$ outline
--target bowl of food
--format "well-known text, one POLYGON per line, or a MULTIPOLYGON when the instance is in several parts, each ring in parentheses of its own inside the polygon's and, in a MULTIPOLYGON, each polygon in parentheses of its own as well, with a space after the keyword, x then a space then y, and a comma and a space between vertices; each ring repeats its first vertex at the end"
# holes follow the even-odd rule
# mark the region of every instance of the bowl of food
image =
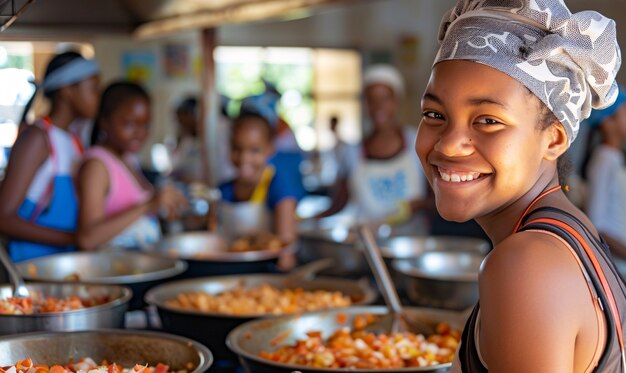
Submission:
POLYGON ((123 328, 125 314, 133 292, 127 287, 112 285, 58 284, 42 283, 28 283, 27 287, 30 293, 30 297, 13 297, 12 290, 9 285, 0 285, 0 335, 5 335, 38 331, 61 331, 82 330, 98 328, 123 328))
POLYGON ((430 251, 423 253, 412 259, 402 259, 393 261, 392 266, 395 272, 399 274, 402 285, 409 300, 415 305, 458 310, 463 310, 475 304, 478 299, 478 274, 485 255, 472 251, 430 251))
POLYGON ((420 323, 430 327, 428 335, 409 333, 395 333, 390 330, 369 330, 370 325, 388 313, 386 307, 370 306, 324 311, 296 316, 284 316, 277 318, 251 321, 241 325, 232 331, 227 338, 227 346, 239 356, 244 368, 254 373, 290 373, 296 371, 304 373, 323 372, 447 372, 449 368, 460 339, 460 333, 464 320, 460 313, 435 309, 405 308, 407 317, 419 319, 420 323))
POLYGON ((246 321, 258 318, 274 317, 283 314, 300 314, 318 310, 370 304, 376 299, 376 293, 366 281, 318 277, 312 278, 306 274, 306 268, 294 271, 290 274, 258 274, 219 276, 181 280, 161 285, 150 290, 146 295, 146 302, 157 307, 164 330, 191 338, 205 344, 216 354, 221 357, 228 356, 235 358, 224 344, 227 335, 235 327, 246 321))
POLYGON ((213 356, 207 348, 196 342, 189 339, 160 332, 103 329, 86 331, 33 333, 0 337, 0 366, 15 368, 15 373, 28 373, 29 367, 37 367, 36 372, 67 373, 96 370, 102 372, 120 371, 135 373, 198 373, 207 372, 213 361, 213 356))
POLYGON ((284 244, 276 235, 267 232, 251 234, 230 239, 218 234, 209 232, 186 232, 165 237, 153 247, 153 252, 165 257, 183 259, 188 263, 189 267, 184 276, 188 278, 212 275, 223 275, 268 272, 273 271, 280 255, 296 252, 297 244, 284 244))

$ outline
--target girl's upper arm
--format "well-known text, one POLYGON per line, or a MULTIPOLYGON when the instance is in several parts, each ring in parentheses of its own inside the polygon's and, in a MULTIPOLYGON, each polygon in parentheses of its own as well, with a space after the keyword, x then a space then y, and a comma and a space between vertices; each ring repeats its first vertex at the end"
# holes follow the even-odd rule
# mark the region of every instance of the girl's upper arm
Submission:
POLYGON ((96 159, 88 159, 81 165, 78 176, 78 185, 77 189, 79 201, 79 228, 88 226, 93 222, 98 220, 104 216, 104 206, 106 195, 108 191, 109 185, 108 173, 103 163, 96 159))
POLYGON ((570 372, 574 370, 575 343, 582 324, 581 315, 590 300, 588 289, 576 261, 559 240, 548 235, 536 232, 523 232, 511 236, 496 247, 482 265, 480 279, 480 298, 481 310, 480 341, 481 353, 491 372, 505 372, 509 373, 524 372, 548 373, 570 372))
POLYGON ((49 155, 49 147, 46 132, 38 127, 31 126, 24 130, 24 132, 20 135, 12 148, 10 157, 4 181, 0 185, 0 216, 7 217, 16 214, 25 197, 31 183, 40 166, 45 162, 49 155))

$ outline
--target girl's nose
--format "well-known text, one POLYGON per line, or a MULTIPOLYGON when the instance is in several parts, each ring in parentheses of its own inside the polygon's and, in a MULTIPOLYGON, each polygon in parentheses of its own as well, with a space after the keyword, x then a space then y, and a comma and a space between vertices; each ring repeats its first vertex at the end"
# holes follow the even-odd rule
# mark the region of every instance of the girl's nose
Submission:
POLYGON ((468 130, 460 126, 448 125, 445 131, 442 132, 434 148, 438 152, 448 157, 462 157, 471 155, 474 151, 474 146, 468 130))

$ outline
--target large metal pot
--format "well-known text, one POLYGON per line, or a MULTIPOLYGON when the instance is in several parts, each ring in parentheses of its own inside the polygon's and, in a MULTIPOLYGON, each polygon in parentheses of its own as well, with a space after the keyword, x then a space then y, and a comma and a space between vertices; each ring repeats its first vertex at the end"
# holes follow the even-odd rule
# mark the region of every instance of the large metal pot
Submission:
MULTIPOLYGON (((281 345, 292 344, 297 340, 307 338, 306 333, 312 331, 321 331, 324 339, 343 327, 351 326, 355 316, 365 314, 385 315, 388 311, 386 307, 369 307, 351 307, 346 309, 332 310, 294 316, 284 316, 277 318, 251 321, 241 325, 235 329, 228 335, 227 342, 228 347, 239 356, 246 372, 251 373, 290 373, 296 371, 304 373, 323 372, 367 372, 371 373, 386 372, 420 372, 443 373, 449 371, 450 363, 423 368, 413 368, 373 370, 359 369, 323 369, 284 364, 271 361, 259 357, 259 352, 277 350, 281 345), (282 341, 277 345, 276 340, 282 341)), ((417 319, 422 323, 433 327, 440 322, 448 322, 452 327, 462 330, 465 320, 464 315, 456 312, 432 309, 405 307, 407 316, 417 319)), ((388 332, 391 330, 381 330, 381 332, 388 332)))
POLYGON ((298 261, 302 263, 306 263, 322 259, 330 258, 334 261, 334 265, 329 269, 322 273, 327 275, 343 277, 358 278, 364 276, 369 276, 370 272, 368 265, 362 252, 359 247, 360 243, 354 227, 350 225, 339 223, 335 225, 331 225, 325 220, 317 222, 311 222, 301 225, 299 232, 299 249, 297 253, 298 261))
POLYGON ((213 275, 221 275, 273 272, 279 256, 286 253, 293 253, 298 245, 292 244, 279 251, 265 250, 242 252, 235 252, 229 251, 228 241, 223 237, 217 234, 208 232, 188 232, 165 237, 153 248, 154 252, 164 257, 185 259, 189 266, 183 277, 189 278, 213 275))
POLYGON ((224 343, 227 335, 236 326, 253 319, 263 317, 273 317, 273 315, 230 315, 219 313, 205 313, 197 311, 179 309, 165 304, 169 300, 175 299, 178 294, 188 292, 204 292, 215 295, 239 286, 250 288, 266 284, 282 289, 291 288, 302 288, 306 290, 316 290, 339 291, 351 297, 355 305, 362 305, 371 304, 376 298, 376 293, 369 285, 368 281, 358 281, 343 279, 318 277, 312 278, 314 271, 320 267, 319 262, 310 266, 306 266, 289 275, 281 274, 265 274, 239 275, 199 278, 172 282, 155 287, 148 292, 145 297, 147 304, 156 305, 164 330, 192 338, 208 346, 219 357, 233 360, 235 356, 227 349, 224 343))
MULTIPOLYGON (((31 283, 26 286, 30 292, 52 297, 61 298, 76 296, 83 298, 99 297, 106 296, 110 297, 110 301, 101 305, 73 311, 28 315, 0 315, 0 335, 4 335, 40 331, 64 331, 83 330, 99 328, 123 328, 125 313, 132 295, 132 291, 126 287, 111 285, 57 284, 43 283, 31 283)), ((0 289, 0 299, 12 297, 12 288, 8 285, 2 285, 0 289)))
POLYGON ((113 362, 124 367, 132 367, 136 364, 149 364, 154 366, 159 363, 168 364, 173 371, 187 369, 187 364, 191 363, 194 367, 191 373, 205 373, 213 362, 212 354, 207 348, 196 342, 182 337, 161 333, 145 331, 103 330, 92 331, 45 333, 33 333, 0 338, 0 366, 6 366, 11 365, 28 357, 36 364, 55 365, 63 365, 73 358, 89 357, 98 362, 104 361, 113 362))
POLYGON ((466 309, 476 303, 478 299, 478 275, 480 267, 485 255, 470 251, 428 251, 412 259, 395 260, 392 264, 395 271, 400 275, 406 294, 411 302, 416 305, 458 310, 466 309))
POLYGON ((397 259, 409 259, 416 258, 423 253, 429 251, 451 251, 474 252, 483 256, 487 254, 491 247, 488 241, 477 238, 453 236, 396 236, 380 240, 379 245, 382 256, 389 270, 398 291, 403 293, 405 291, 403 278, 393 267, 392 262, 397 259))
POLYGON ((133 297, 129 305, 130 309, 136 309, 144 307, 143 298, 146 291, 166 279, 172 278, 184 272, 187 266, 184 261, 171 258, 165 258, 138 252, 77 252, 59 254, 38 258, 16 263, 18 270, 26 280, 56 283, 76 282, 76 274, 80 283, 95 284, 112 284, 129 286, 133 292, 133 297))

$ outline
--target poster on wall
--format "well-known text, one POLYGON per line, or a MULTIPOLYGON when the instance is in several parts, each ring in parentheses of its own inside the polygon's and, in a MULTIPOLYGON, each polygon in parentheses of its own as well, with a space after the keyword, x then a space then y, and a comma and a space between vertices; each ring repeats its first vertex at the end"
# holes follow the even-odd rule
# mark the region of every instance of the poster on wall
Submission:
POLYGON ((125 78, 133 82, 141 84, 145 86, 149 86, 153 85, 156 73, 156 68, 157 60, 155 54, 150 51, 125 51, 121 57, 122 68, 121 70, 125 78))
POLYGON ((164 46, 163 53, 163 66, 166 77, 172 79, 190 78, 191 62, 189 52, 189 46, 184 44, 168 44, 164 46))

